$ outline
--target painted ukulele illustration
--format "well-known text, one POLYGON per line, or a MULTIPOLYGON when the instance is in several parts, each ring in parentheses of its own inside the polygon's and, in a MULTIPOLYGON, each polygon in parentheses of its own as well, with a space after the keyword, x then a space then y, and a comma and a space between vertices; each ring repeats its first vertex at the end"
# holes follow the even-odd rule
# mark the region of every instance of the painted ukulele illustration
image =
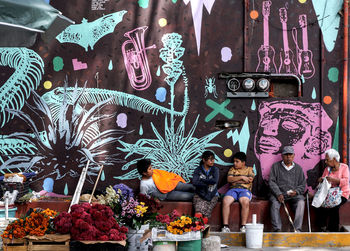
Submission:
POLYGON ((264 36, 263 45, 261 45, 258 51, 258 65, 256 69, 256 72, 264 72, 277 73, 277 67, 276 67, 274 59, 275 55, 275 51, 273 47, 269 45, 269 20, 271 1, 263 1, 262 11, 263 17, 263 32, 264 36))
POLYGON ((313 62, 313 56, 312 51, 308 49, 308 43, 307 22, 307 16, 304 14, 300 15, 299 16, 299 23, 300 27, 302 30, 302 41, 303 47, 302 49, 298 49, 298 55, 297 59, 298 67, 298 72, 300 76, 303 75, 305 79, 308 79, 312 77, 315 73, 315 68, 313 62))
POLYGON ((297 69, 294 62, 294 55, 293 51, 290 50, 288 42, 287 23, 287 12, 286 8, 280 8, 279 10, 280 20, 282 25, 283 37, 283 50, 281 50, 280 55, 280 62, 279 73, 289 73, 297 75, 298 74, 297 69))

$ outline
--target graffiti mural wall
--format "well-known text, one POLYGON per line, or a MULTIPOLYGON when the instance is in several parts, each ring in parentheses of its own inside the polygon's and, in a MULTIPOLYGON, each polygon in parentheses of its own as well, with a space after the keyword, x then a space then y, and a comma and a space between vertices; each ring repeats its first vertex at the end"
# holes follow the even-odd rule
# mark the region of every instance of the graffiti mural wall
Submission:
POLYGON ((104 167, 99 185, 101 189, 108 185, 123 182, 137 188, 139 176, 135 164, 141 158, 151 158, 154 167, 180 174, 189 182, 204 150, 213 150, 216 155, 216 164, 220 169, 220 185, 225 185, 227 172, 232 164, 232 155, 238 151, 247 152, 248 164, 253 166, 257 177, 254 183, 254 195, 266 196, 266 182, 272 163, 281 159, 279 152, 284 145, 293 145, 296 151, 295 161, 303 167, 305 174, 319 164, 326 149, 339 147, 339 91, 341 87, 342 23, 339 13, 343 1, 318 1, 306 0, 293 1, 229 0, 166 0, 162 1, 134 0, 86 0, 62 1, 51 0, 50 4, 75 22, 48 44, 39 39, 32 48, 0 48, 0 172, 36 171, 38 177, 31 185, 34 190, 41 190, 44 183, 51 182, 56 193, 73 194, 82 169, 91 160, 84 190, 92 187, 100 168, 104 167), (217 78, 221 72, 262 72, 294 74, 302 80, 303 97, 230 99, 226 97, 226 82, 217 78), (215 127, 216 120, 237 120, 242 125, 238 128, 222 129, 215 127))

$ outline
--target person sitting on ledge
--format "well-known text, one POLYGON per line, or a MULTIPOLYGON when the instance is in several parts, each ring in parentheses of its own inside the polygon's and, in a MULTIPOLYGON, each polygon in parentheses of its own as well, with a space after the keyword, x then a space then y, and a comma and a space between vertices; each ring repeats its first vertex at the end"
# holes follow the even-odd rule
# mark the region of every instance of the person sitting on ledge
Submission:
POLYGON ((158 169, 153 169, 150 159, 142 159, 137 162, 137 169, 140 175, 142 175, 140 186, 140 193, 150 196, 160 200, 183 201, 192 201, 194 194, 195 189, 193 185, 186 183, 184 179, 180 176, 174 173, 158 169))
POLYGON ((271 203, 270 211, 271 215, 271 222, 274 232, 281 232, 282 224, 280 214, 280 208, 281 204, 288 203, 291 207, 295 214, 294 225, 296 231, 300 232, 302 227, 304 213, 305 203, 303 195, 305 191, 306 182, 304 174, 301 166, 294 162, 294 150, 292 146, 285 146, 282 151, 282 161, 279 161, 273 164, 270 171, 269 184, 271 193, 269 198, 271 203))
POLYGON ((195 211, 195 217, 201 218, 202 217, 206 218, 210 218, 213 209, 217 203, 219 195, 218 193, 217 186, 219 178, 219 169, 214 166, 215 158, 214 153, 210 151, 205 151, 202 155, 202 159, 199 165, 195 170, 193 174, 193 178, 192 183, 196 188, 196 193, 193 199, 193 204, 195 211))
POLYGON ((319 184, 326 178, 332 187, 338 187, 341 191, 341 200, 340 204, 332 208, 328 208, 320 207, 316 209, 316 216, 317 222, 321 232, 339 232, 339 210, 342 205, 346 203, 349 197, 350 192, 349 185, 349 169, 348 165, 340 162, 340 155, 338 151, 334 149, 330 149, 325 152, 325 162, 327 166, 324 171, 322 175, 318 180, 319 184))
POLYGON ((231 189, 227 191, 223 199, 222 213, 223 217, 223 225, 222 232, 230 232, 229 226, 228 224, 230 212, 230 206, 234 201, 238 201, 241 205, 241 224, 240 231, 245 233, 246 229, 245 226, 247 222, 249 211, 250 200, 252 199, 252 192, 251 194, 252 183, 255 176, 254 172, 252 167, 246 167, 246 154, 242 152, 238 152, 233 156, 234 166, 228 171, 227 181, 230 185, 231 189))

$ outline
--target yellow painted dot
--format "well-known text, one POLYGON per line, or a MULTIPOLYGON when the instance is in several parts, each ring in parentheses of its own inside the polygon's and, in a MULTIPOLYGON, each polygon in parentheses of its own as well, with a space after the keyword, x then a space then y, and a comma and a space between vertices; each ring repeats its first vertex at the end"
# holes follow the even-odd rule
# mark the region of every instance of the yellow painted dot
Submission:
POLYGON ((257 19, 259 15, 258 11, 254 10, 253 9, 250 13, 250 17, 255 20, 256 19, 257 19))
POLYGON ((232 150, 228 149, 227 148, 224 152, 225 157, 231 157, 232 155, 232 150))
POLYGON ((160 27, 163 27, 167 25, 167 20, 164 18, 160 18, 158 22, 159 22, 160 27))
POLYGON ((300 3, 304 3, 308 0, 299 0, 300 3))
POLYGON ((43 83, 45 89, 51 89, 52 85, 52 82, 50 81, 45 81, 44 84, 43 83))
POLYGON ((323 100, 324 103, 326 104, 330 104, 332 102, 332 98, 329 96, 325 96, 323 100))

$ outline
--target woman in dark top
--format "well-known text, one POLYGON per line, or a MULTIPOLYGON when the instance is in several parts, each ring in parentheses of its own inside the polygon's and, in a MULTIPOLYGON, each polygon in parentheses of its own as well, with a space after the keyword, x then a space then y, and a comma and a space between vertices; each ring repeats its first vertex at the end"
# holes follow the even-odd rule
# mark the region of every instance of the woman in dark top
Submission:
POLYGON ((193 202, 195 211, 197 217, 203 216, 209 218, 213 209, 218 201, 218 195, 217 186, 219 178, 219 169, 214 166, 215 158, 214 153, 210 151, 205 151, 202 155, 202 159, 199 166, 195 170, 193 174, 193 178, 192 183, 196 189, 195 194, 193 198, 193 202))

